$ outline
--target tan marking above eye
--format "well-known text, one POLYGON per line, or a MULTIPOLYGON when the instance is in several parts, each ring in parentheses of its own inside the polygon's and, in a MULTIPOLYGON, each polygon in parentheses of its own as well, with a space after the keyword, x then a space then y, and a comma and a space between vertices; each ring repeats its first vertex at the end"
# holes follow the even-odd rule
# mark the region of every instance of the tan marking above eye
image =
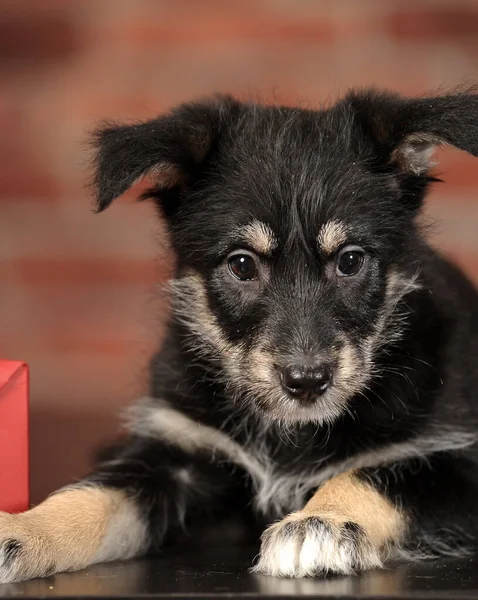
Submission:
POLYGON ((323 224, 320 229, 317 238, 321 251, 327 254, 331 254, 337 250, 342 245, 347 241, 347 229, 345 225, 339 221, 335 220, 331 220, 323 224))
POLYGON ((250 245, 258 254, 267 255, 271 253, 277 247, 278 243, 274 233, 268 225, 255 219, 244 227, 240 229, 238 233, 242 239, 250 245))

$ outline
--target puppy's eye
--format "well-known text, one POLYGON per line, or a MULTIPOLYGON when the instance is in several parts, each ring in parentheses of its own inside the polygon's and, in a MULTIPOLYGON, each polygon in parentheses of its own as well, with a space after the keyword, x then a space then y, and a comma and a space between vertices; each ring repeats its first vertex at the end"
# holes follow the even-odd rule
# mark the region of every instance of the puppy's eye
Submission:
POLYGON ((234 277, 242 281, 247 281, 255 279, 258 275, 258 267, 255 259, 252 255, 243 253, 238 253, 230 256, 228 259, 228 264, 229 270, 234 277))
POLYGON ((344 277, 352 276, 358 273, 362 267, 364 262, 364 252, 361 248, 355 247, 349 247, 344 249, 343 249, 339 256, 337 264, 337 275, 344 277))

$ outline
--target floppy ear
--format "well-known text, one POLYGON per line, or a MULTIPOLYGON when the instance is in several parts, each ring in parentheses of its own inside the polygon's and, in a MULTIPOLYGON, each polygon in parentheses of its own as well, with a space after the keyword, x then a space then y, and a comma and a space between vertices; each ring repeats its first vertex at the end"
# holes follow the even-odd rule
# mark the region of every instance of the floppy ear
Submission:
POLYGON ((471 93, 458 93, 439 96, 410 99, 387 93, 373 91, 353 92, 345 99, 350 103, 356 124, 360 126, 364 135, 368 136, 374 142, 376 154, 384 159, 387 164, 403 173, 418 176, 426 176, 431 163, 431 156, 436 146, 451 145, 478 157, 478 95, 471 93))
POLYGON ((213 99, 203 102, 182 105, 165 116, 139 124, 127 125, 108 124, 95 133, 93 144, 96 148, 94 184, 96 194, 97 212, 103 211, 115 199, 146 175, 153 175, 154 185, 151 195, 157 196, 181 185, 187 181, 206 159, 218 140, 225 125, 240 110, 241 104, 228 96, 217 96, 213 99))

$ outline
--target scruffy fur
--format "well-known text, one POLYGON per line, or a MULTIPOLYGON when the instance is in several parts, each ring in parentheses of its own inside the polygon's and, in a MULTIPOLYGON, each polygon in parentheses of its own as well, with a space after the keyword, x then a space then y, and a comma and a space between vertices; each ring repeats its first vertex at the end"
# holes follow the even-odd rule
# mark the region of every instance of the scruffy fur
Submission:
POLYGON ((353 572, 382 566, 387 560, 466 555, 477 547, 478 535, 478 472, 475 442, 478 384, 478 295, 463 275, 426 244, 417 219, 430 183, 430 160, 434 147, 444 143, 478 156, 478 97, 470 92, 414 99, 372 90, 352 92, 332 106, 318 111, 243 103, 224 96, 186 105, 152 121, 130 125, 107 124, 95 135, 97 209, 101 211, 145 175, 154 183, 145 196, 153 199, 169 224, 178 266, 170 287, 173 310, 165 343, 151 362, 150 394, 132 406, 125 419, 129 438, 107 451, 91 475, 23 515, 0 515, 0 581, 7 582, 81 568, 93 563, 164 550, 189 532, 188 545, 196 545, 202 537, 195 530, 239 517, 247 533, 263 545, 253 570, 264 574, 294 577, 353 572))

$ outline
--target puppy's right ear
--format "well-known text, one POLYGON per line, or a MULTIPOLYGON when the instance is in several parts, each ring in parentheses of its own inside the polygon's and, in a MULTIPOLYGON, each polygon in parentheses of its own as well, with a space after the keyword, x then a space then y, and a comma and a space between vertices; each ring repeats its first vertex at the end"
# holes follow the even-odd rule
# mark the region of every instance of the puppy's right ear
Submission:
POLYGON ((122 194, 146 175, 154 175, 154 196, 179 186, 188 181, 207 158, 210 152, 217 142, 226 125, 238 114, 242 105, 230 96, 218 96, 208 101, 182 105, 165 116, 139 124, 129 125, 120 125, 110 124, 98 130, 94 136, 94 144, 96 148, 94 184, 96 192, 96 204, 97 212, 101 212, 110 205, 113 200, 122 194))

